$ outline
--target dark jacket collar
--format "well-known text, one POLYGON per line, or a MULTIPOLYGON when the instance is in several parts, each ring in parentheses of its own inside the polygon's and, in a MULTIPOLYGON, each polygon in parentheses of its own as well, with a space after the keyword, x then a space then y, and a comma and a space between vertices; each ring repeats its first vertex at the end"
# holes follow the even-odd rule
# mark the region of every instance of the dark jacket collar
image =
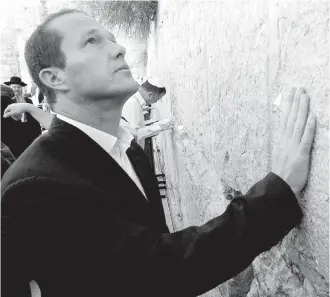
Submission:
POLYGON ((111 192, 117 192, 124 193, 125 196, 130 195, 135 195, 141 202, 146 203, 146 199, 135 184, 127 174, 107 152, 91 138, 79 129, 55 117, 54 118, 48 133, 57 140, 58 151, 72 167, 93 183, 98 185, 100 188, 109 190, 111 192))

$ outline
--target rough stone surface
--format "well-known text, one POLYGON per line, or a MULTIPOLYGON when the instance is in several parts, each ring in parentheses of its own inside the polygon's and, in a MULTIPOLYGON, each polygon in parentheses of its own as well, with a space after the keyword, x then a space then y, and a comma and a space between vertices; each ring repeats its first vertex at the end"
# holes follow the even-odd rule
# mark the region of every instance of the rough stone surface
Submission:
MULTIPOLYGON (((190 225, 200 225, 213 217, 222 213, 229 202, 229 194, 235 190, 244 193, 271 169, 271 153, 281 113, 278 105, 288 94, 292 86, 304 85, 311 99, 311 109, 317 118, 317 128, 312 154, 310 176, 306 187, 299 200, 305 215, 302 224, 290 233, 281 244, 260 256, 253 263, 254 277, 248 297, 284 296, 297 297, 311 296, 322 297, 328 296, 329 272, 328 242, 329 238, 329 174, 328 170, 329 134, 328 118, 329 114, 329 3, 325 1, 286 1, 282 0, 262 1, 197 1, 165 0, 159 2, 159 12, 154 31, 149 40, 147 74, 162 76, 167 84, 167 96, 157 104, 162 118, 175 117, 176 129, 162 133, 156 138, 162 153, 174 230, 179 230, 190 225)), ((232 280, 209 292, 204 296, 231 296, 245 280, 240 282, 232 280)))

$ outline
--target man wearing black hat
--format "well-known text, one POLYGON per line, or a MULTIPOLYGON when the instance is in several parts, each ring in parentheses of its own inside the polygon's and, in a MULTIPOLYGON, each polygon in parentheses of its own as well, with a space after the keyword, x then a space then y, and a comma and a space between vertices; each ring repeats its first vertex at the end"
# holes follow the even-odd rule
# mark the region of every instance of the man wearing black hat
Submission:
POLYGON ((24 97, 23 94, 23 87, 27 86, 27 84, 22 81, 20 77, 15 76, 11 77, 9 81, 3 83, 8 86, 9 86, 13 89, 15 96, 13 99, 15 102, 16 103, 33 103, 28 97, 24 97))
MULTIPOLYGON (((24 113, 21 118, 19 123, 12 123, 13 119, 2 119, 2 141, 8 146, 17 159, 21 154, 41 133, 41 128, 39 124, 30 114, 24 113), (12 126, 15 126, 15 131, 13 130, 12 126)), ((10 86, 14 93, 14 97, 12 98, 11 103, 26 103, 33 104, 29 98, 23 96, 23 88, 27 85, 20 79, 22 78, 14 76, 10 78, 10 80, 4 83, 5 85, 10 86)), ((3 106, 1 117, 3 117, 4 108, 8 107, 3 106)))

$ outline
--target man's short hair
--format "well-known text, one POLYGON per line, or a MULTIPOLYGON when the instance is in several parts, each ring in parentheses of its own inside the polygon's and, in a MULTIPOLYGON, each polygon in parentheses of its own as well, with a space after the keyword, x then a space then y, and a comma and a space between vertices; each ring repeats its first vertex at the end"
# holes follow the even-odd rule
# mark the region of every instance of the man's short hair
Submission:
POLYGON ((140 86, 148 92, 152 92, 158 95, 160 95, 164 96, 166 93, 166 89, 165 87, 161 87, 161 88, 155 86, 149 83, 148 79, 147 81, 146 81, 140 86))
POLYGON ((35 30, 29 38, 25 46, 25 58, 29 71, 31 77, 41 91, 41 92, 45 94, 49 104, 54 103, 56 98, 55 91, 41 82, 39 76, 40 70, 53 66, 63 69, 66 67, 66 58, 61 48, 63 37, 56 29, 49 29, 48 27, 50 22, 63 15, 73 13, 82 13, 86 14, 85 12, 75 9, 64 9, 49 15, 35 30))

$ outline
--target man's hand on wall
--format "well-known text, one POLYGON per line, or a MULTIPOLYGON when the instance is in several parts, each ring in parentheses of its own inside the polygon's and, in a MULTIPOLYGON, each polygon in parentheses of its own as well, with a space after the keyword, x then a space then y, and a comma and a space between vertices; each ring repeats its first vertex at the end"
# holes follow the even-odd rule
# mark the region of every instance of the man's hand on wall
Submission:
POLYGON ((143 143, 146 138, 154 136, 161 132, 166 130, 173 129, 174 125, 174 119, 172 118, 170 119, 165 119, 157 122, 151 125, 143 127, 137 130, 137 141, 140 145, 143 144, 143 143))
POLYGON ((164 119, 157 122, 162 130, 172 129, 174 126, 174 119, 172 118, 168 119, 164 119))
POLYGON ((316 120, 314 115, 309 112, 309 97, 302 88, 294 88, 288 98, 284 103, 283 115, 281 120, 281 124, 279 133, 280 137, 278 142, 274 148, 273 154, 272 171, 284 180, 291 188, 294 193, 297 194, 302 190, 307 181, 310 158, 310 152, 315 132, 316 120))

